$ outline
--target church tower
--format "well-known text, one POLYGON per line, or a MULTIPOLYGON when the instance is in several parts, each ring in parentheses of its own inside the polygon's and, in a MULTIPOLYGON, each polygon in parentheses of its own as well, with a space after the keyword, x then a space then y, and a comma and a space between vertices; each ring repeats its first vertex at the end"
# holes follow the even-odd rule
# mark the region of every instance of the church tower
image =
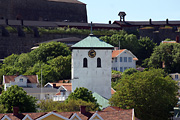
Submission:
POLYGON ((71 77, 72 81, 72 90, 73 92, 76 88, 77 87, 84 87, 93 92, 95 92, 107 99, 109 99, 111 96, 111 68, 112 52, 113 46, 99 39, 93 35, 89 35, 89 36, 72 46, 72 67, 71 69, 72 73, 71 77))

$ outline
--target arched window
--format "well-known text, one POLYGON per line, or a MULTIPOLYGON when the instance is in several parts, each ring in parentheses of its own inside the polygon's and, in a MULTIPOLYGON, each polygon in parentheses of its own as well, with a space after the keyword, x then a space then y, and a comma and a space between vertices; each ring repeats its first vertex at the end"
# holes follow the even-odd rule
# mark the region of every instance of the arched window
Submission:
POLYGON ((83 61, 83 67, 88 67, 87 58, 84 58, 83 61))
POLYGON ((101 67, 101 59, 99 58, 97 58, 97 67, 101 67))

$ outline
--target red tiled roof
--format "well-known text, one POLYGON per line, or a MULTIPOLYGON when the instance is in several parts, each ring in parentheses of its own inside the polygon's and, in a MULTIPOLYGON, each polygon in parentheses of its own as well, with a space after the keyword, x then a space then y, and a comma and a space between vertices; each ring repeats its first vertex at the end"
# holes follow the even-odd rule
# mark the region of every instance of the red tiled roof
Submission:
POLYGON ((70 85, 63 85, 67 90, 68 91, 72 91, 72 84, 70 85))
MULTIPOLYGON (((91 118, 95 113, 99 114, 104 120, 113 120, 111 119, 116 120, 132 120, 132 117, 133 113, 132 109, 128 109, 130 110, 121 110, 120 112, 118 111, 104 111, 92 112, 88 112, 84 114, 83 114, 79 112, 55 112, 55 113, 60 115, 69 119, 76 113, 82 120, 87 120, 91 118)), ((39 113, 22 113, 16 116, 15 117, 12 113, 0 114, 0 119, 1 119, 6 115, 13 120, 19 120, 23 119, 26 115, 30 115, 28 116, 30 117, 34 120, 43 116, 49 113, 50 112, 43 112, 39 113)))
MULTIPOLYGON (((112 54, 112 58, 115 58, 116 57, 125 50, 127 49, 122 49, 120 50, 113 50, 112 54)), ((135 57, 134 56, 133 60, 136 61, 139 59, 135 57)))
POLYGON ((137 58, 133 58, 134 62, 135 61, 139 60, 137 58))
POLYGON ((70 84, 72 87, 72 83, 50 83, 53 87, 53 84, 56 84, 56 87, 59 87, 63 85, 64 86, 65 85, 69 86, 70 84))
POLYGON ((126 49, 122 49, 120 50, 113 50, 112 54, 112 58, 116 57, 126 49))
MULTIPOLYGON (((36 75, 22 75, 25 76, 27 79, 27 83, 38 83, 38 79, 36 75)), ((10 81, 14 82, 16 77, 18 77, 18 75, 4 75, 5 83, 10 83, 10 81)))

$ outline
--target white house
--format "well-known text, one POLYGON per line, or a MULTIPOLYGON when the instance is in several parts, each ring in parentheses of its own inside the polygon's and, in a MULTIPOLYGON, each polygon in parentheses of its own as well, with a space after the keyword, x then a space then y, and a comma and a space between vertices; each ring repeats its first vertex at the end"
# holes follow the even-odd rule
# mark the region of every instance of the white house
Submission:
MULTIPOLYGON (((172 74, 168 74, 172 77, 173 80, 177 81, 177 85, 178 85, 180 89, 180 73, 170 73, 172 74)), ((177 91, 180 93, 180 90, 177 91)))
POLYGON ((84 87, 93 92, 95 92, 107 99, 109 99, 111 96, 111 62, 112 52, 113 46, 99 39, 93 35, 91 35, 72 46, 72 66, 71 70, 72 74, 71 73, 72 81, 72 91, 73 91, 78 87, 84 87))
POLYGON ((8 87, 11 87, 13 85, 18 85, 19 87, 28 88, 26 87, 31 88, 37 88, 38 84, 39 84, 38 77, 37 75, 18 75, 20 76, 14 75, 3 75, 3 80, 4 90, 6 91, 8 87))
POLYGON ((56 88, 57 89, 57 93, 53 96, 53 101, 65 101, 68 97, 72 91, 72 83, 48 83, 43 87, 48 88, 56 88))
POLYGON ((139 59, 133 54, 132 53, 132 52, 126 49, 123 49, 119 50, 113 50, 112 55, 112 70, 121 71, 119 72, 124 72, 124 70, 131 68, 136 68, 136 61, 139 59))

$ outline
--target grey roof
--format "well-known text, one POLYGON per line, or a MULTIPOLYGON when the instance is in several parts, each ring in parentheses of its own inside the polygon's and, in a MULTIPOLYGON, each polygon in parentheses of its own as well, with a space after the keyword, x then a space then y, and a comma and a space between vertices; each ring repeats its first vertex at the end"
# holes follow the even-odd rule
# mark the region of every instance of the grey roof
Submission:
MULTIPOLYGON (((41 93, 41 88, 22 88, 28 93, 41 93)), ((42 88, 42 93, 57 93, 58 92, 57 89, 53 88, 42 88)))
POLYGON ((155 21, 151 20, 151 22, 149 21, 114 21, 114 24, 117 24, 121 26, 126 25, 139 26, 143 25, 141 26, 145 25, 143 26, 150 25, 158 26, 160 25, 173 25, 171 26, 175 25, 179 25, 180 27, 180 21, 179 20, 177 21, 172 21, 168 20, 168 24, 167 23, 166 19, 165 21, 155 21))
MULTIPOLYGON (((44 21, 31 21, 23 20, 23 24, 24 26, 35 27, 68 27, 72 28, 72 27, 84 29, 90 29, 91 25, 91 23, 87 23, 73 22, 60 22, 44 21)), ((121 29, 121 27, 119 25, 115 24, 107 24, 93 23, 93 29, 97 29, 101 28, 106 29, 121 29)), ((22 25, 22 21, 20 20, 8 20, 7 23, 8 21, 8 25, 13 26, 20 26, 22 25)), ((0 25, 6 25, 6 21, 5 19, 1 19, 0 21, 0 25)))

